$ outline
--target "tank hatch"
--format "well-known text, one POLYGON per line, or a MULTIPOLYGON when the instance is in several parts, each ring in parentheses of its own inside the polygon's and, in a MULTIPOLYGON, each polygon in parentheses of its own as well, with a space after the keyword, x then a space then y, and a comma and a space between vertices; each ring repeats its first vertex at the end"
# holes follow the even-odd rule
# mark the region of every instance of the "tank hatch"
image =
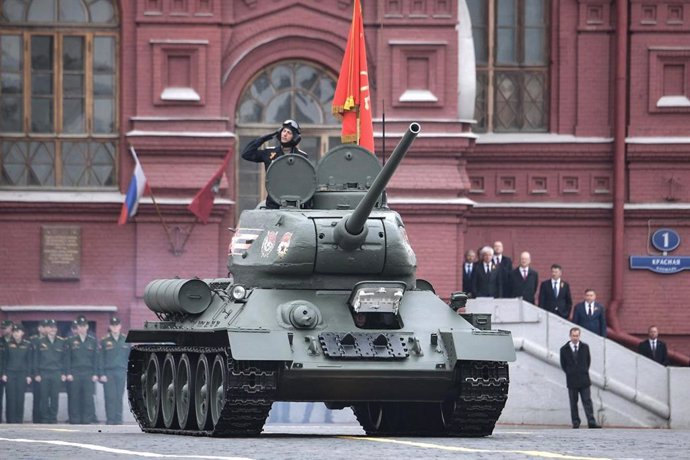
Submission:
POLYGON ((314 166, 306 157, 298 154, 287 154, 273 161, 267 171, 266 176, 266 187, 268 195, 277 203, 282 207, 290 207, 299 208, 312 198, 316 189, 316 174, 314 166))
POLYGON ((316 173, 317 190, 315 194, 313 207, 317 209, 354 209, 370 187, 382 168, 375 156, 365 149, 354 144, 344 144, 333 149, 319 162, 316 173))

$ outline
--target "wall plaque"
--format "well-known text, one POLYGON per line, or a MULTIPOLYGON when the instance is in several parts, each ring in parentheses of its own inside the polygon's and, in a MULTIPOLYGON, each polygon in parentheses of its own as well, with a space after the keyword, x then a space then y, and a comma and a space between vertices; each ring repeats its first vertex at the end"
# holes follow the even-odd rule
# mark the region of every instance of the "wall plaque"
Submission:
POLYGON ((81 228, 77 226, 43 226, 41 236, 41 278, 44 280, 76 280, 80 279, 81 238, 81 228))

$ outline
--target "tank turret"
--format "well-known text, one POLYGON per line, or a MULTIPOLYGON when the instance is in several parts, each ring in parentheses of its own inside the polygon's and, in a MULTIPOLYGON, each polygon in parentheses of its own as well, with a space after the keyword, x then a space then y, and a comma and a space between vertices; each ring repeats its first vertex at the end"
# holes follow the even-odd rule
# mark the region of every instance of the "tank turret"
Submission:
POLYGON ((371 152, 355 145, 341 145, 327 153, 316 166, 300 155, 286 155, 274 161, 266 173, 266 188, 273 201, 280 204, 280 209, 257 209, 244 211, 231 243, 228 267, 236 282, 251 287, 296 288, 300 287, 349 289, 363 278, 376 280, 397 279, 413 287, 416 259, 409 244, 402 220, 396 212, 382 206, 382 193, 421 129, 419 123, 411 123, 383 169, 371 152))

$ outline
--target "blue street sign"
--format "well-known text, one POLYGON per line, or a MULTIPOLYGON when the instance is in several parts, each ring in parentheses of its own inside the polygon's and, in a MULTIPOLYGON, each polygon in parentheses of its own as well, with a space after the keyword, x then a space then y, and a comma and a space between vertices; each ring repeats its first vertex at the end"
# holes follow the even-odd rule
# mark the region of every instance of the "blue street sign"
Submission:
POLYGON ((662 228, 654 232, 651 238, 651 242, 654 247, 658 250, 664 252, 669 252, 675 250, 680 244, 680 237, 678 233, 674 230, 666 228, 662 228))
POLYGON ((630 269, 645 269, 662 274, 673 274, 685 270, 690 270, 690 256, 630 256, 630 269))

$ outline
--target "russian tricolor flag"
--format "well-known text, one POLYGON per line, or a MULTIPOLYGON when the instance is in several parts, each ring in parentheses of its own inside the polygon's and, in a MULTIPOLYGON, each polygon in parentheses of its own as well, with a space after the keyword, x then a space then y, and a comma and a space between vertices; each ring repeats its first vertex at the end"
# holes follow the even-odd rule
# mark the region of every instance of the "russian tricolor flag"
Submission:
POLYGON ((144 193, 148 187, 147 180, 133 146, 129 148, 135 161, 135 167, 122 208, 119 220, 117 225, 122 225, 126 224, 129 217, 133 217, 136 213, 138 208, 139 202, 144 193))

